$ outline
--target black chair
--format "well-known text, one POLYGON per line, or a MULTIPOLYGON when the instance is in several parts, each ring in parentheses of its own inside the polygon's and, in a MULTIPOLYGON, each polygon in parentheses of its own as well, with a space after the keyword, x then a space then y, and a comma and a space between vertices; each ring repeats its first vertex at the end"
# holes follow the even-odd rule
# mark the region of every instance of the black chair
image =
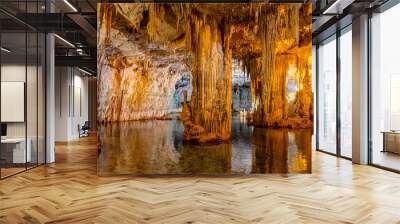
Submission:
POLYGON ((85 121, 84 125, 81 128, 79 124, 78 126, 79 136, 79 138, 83 137, 87 137, 89 134, 90 125, 89 121, 85 121))

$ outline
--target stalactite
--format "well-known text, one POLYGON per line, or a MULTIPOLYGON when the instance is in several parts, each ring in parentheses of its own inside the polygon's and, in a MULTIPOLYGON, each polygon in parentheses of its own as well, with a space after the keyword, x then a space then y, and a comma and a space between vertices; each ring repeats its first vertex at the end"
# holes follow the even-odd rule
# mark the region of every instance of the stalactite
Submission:
POLYGON ((298 26, 307 26, 304 20, 299 19, 303 16, 299 11, 304 11, 303 5, 297 5, 287 6, 277 5, 272 9, 274 13, 267 14, 263 24, 261 24, 260 36, 262 43, 261 71, 253 71, 252 80, 254 76, 252 91, 255 102, 255 107, 252 118, 252 123, 261 126, 288 127, 299 127, 304 128, 312 126, 312 118, 310 118, 310 106, 312 109, 312 98, 310 82, 310 74, 309 67, 304 57, 310 56, 311 48, 307 48, 310 43, 301 41, 302 35, 304 28, 298 26), (295 64, 300 78, 298 80, 300 87, 296 96, 296 101, 293 105, 295 113, 293 117, 288 117, 289 106, 286 97, 286 80, 289 64, 295 64), (301 46, 305 43, 308 46, 301 46))
MULTIPOLYGON (((106 92, 107 83, 113 79, 112 75, 107 72, 109 70, 109 66, 104 66, 109 64, 107 60, 107 52, 109 48, 111 41, 110 35, 112 26, 114 8, 114 4, 102 4, 98 6, 98 18, 100 18, 98 21, 98 48, 100 49, 97 55, 98 67, 99 74, 105 74, 98 79, 98 92, 106 92)), ((98 115, 103 116, 108 113, 109 113, 109 109, 106 107, 113 102, 107 100, 103 103, 100 103, 98 109, 98 115)))
POLYGON ((127 24, 129 24, 129 27, 133 29, 137 32, 139 31, 141 27, 140 27, 142 22, 144 18, 144 12, 148 10, 148 8, 153 4, 136 4, 122 3, 119 3, 115 4, 109 4, 114 6, 115 10, 116 13, 124 18, 127 24))

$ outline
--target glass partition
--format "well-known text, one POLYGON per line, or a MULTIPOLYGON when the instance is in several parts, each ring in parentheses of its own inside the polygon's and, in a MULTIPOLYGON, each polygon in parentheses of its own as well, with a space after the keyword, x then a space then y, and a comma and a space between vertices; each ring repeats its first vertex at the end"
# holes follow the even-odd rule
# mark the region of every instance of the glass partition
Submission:
POLYGON ((340 140, 340 151, 341 155, 348 158, 352 158, 352 37, 351 26, 343 31, 340 37, 340 140))
POLYGON ((26 137, 27 132, 26 119, 26 89, 27 71, 26 60, 27 56, 26 41, 26 32, 14 32, 12 33, 2 33, 1 38, 2 53, 1 62, 1 118, 2 134, 1 145, 2 167, 2 178, 26 170, 26 162, 30 162, 31 151, 29 149, 30 143, 27 144, 26 137), (28 151, 26 150, 28 146, 28 151))
POLYGON ((312 150, 316 150, 317 148, 316 134, 317 126, 316 128, 317 122, 317 112, 316 114, 317 108, 317 92, 316 88, 317 86, 316 81, 317 73, 316 68, 317 70, 317 48, 314 44, 312 47, 312 82, 313 102, 313 113, 314 117, 313 121, 314 121, 313 127, 312 144, 312 150))
POLYGON ((337 75, 336 70, 336 36, 333 36, 326 41, 319 45, 318 52, 318 115, 318 149, 324 151, 331 153, 336 153, 336 83, 336 79, 337 75))
POLYGON ((44 68, 46 55, 45 52, 45 35, 17 18, 23 18, 26 13, 36 13, 43 10, 44 1, 1 1, 0 6, 3 11, 0 12, 0 45, 1 49, 0 66, 0 88, 1 92, 0 103, 1 138, 0 151, 0 179, 4 178, 37 166, 37 165, 45 163, 45 70, 44 68))
POLYGON ((395 28, 400 20, 400 3, 384 12, 373 16, 371 20, 372 37, 371 50, 371 65, 372 69, 371 76, 371 95, 370 102, 371 106, 370 117, 371 123, 370 127, 372 146, 371 155, 371 162, 376 165, 396 170, 400 170, 400 103, 399 99, 400 93, 400 66, 398 54, 400 51, 400 46, 399 42, 400 36, 400 30, 395 28))

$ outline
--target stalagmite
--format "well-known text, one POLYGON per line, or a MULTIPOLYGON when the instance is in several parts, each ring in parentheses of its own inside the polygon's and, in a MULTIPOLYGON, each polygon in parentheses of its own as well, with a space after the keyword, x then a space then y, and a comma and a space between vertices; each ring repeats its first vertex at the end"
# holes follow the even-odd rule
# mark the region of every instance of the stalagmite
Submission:
POLYGON ((193 89, 190 105, 190 118, 184 121, 185 127, 185 131, 184 136, 186 140, 194 140, 202 142, 217 140, 225 140, 230 138, 231 126, 231 118, 232 114, 231 109, 232 88, 231 77, 231 53, 229 43, 230 31, 229 27, 221 31, 216 21, 212 20, 205 22, 199 19, 193 19, 191 22, 192 31, 191 44, 194 54, 192 70, 193 82, 192 81, 193 89))

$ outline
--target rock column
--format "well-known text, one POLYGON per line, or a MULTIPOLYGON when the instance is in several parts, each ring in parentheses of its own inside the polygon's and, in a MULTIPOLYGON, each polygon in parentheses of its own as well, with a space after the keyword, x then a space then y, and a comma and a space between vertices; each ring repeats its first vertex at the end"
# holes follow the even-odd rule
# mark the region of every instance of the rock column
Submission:
POLYGON ((192 66, 192 84, 193 88, 191 97, 189 115, 181 116, 186 118, 184 121, 185 128, 184 135, 185 140, 192 140, 202 142, 225 140, 229 139, 231 134, 231 119, 232 115, 231 108, 232 89, 231 70, 231 52, 229 42, 230 31, 226 26, 222 32, 216 21, 207 21, 200 19, 192 19, 190 26, 192 31, 191 40, 191 48, 194 55, 192 66))

